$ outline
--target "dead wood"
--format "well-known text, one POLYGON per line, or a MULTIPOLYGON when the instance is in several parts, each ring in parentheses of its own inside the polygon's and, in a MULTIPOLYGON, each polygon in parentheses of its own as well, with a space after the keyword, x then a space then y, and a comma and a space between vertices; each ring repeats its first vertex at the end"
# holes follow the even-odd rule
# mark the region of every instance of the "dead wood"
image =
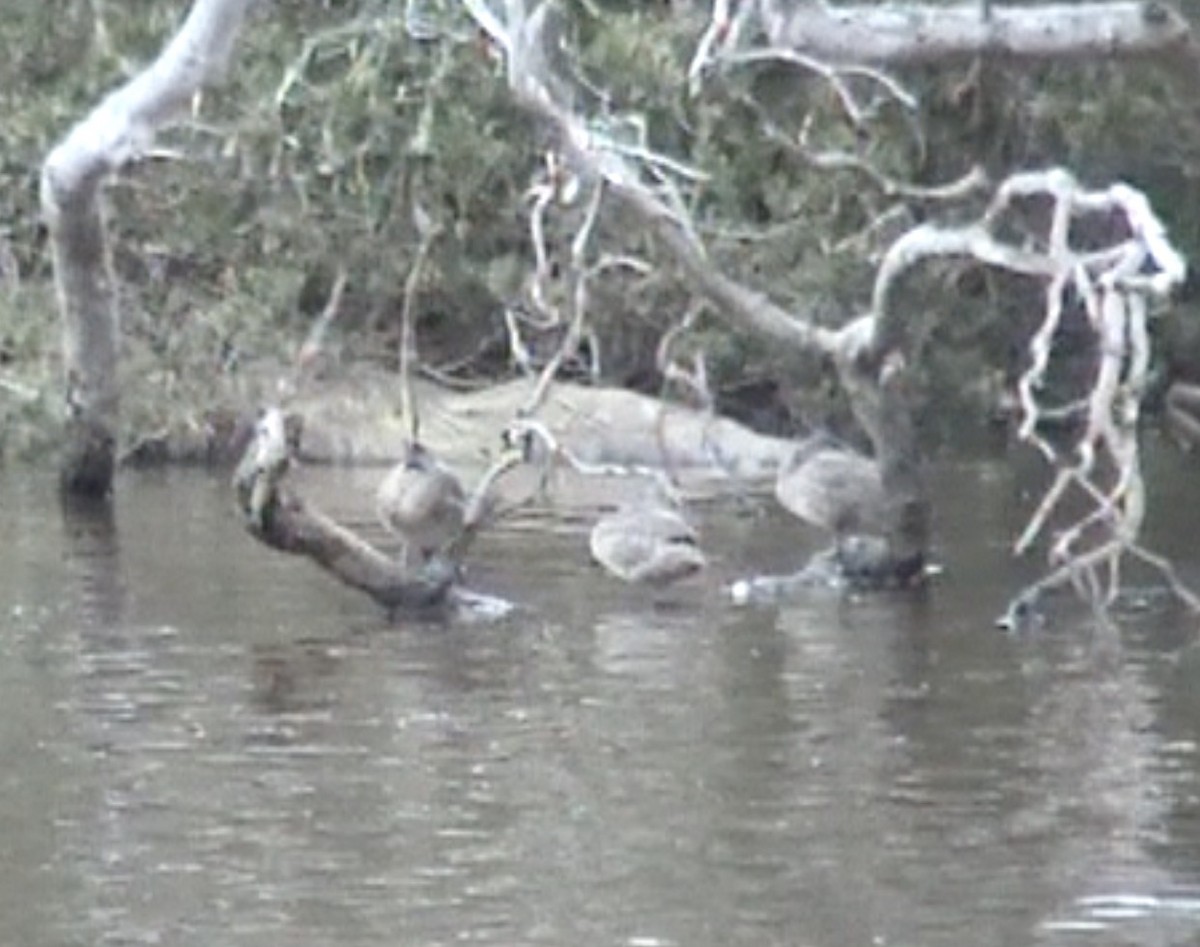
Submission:
POLYGON ((109 95, 52 150, 44 164, 41 183, 42 208, 48 226, 63 327, 67 443, 62 466, 63 490, 78 495, 104 496, 109 493, 115 465, 119 393, 117 374, 119 318, 102 202, 102 188, 111 174, 148 156, 157 130, 184 111, 195 95, 224 68, 250 0, 197 0, 181 29, 154 63, 109 95))
POLYGON ((1095 2, 992 6, 985 17, 978 2, 943 5, 911 4, 887 5, 792 3, 781 0, 759 0, 756 9, 771 46, 810 54, 831 62, 878 63, 893 67, 915 64, 952 64, 985 54, 1013 61, 1036 62, 1094 61, 1108 58, 1167 57, 1186 50, 1192 40, 1188 22, 1175 8, 1163 2, 1095 2))
MULTIPOLYGON (((838 330, 825 329, 807 312, 788 313, 759 292, 724 275, 713 265, 688 209, 692 184, 704 175, 640 144, 630 147, 579 115, 557 95, 561 78, 550 74, 543 44, 551 5, 509 4, 504 22, 479 0, 465 0, 474 20, 506 53, 509 85, 515 98, 554 130, 568 167, 653 233, 695 290, 706 297, 729 324, 832 359, 857 419, 871 440, 885 495, 883 522, 868 531, 869 571, 886 584, 920 580, 930 540, 929 504, 906 376, 927 337, 920 320, 897 303, 898 287, 913 270, 932 260, 965 258, 1035 279, 1046 285, 1046 318, 1030 344, 1031 366, 1022 378, 1023 438, 1036 446, 1058 470, 1058 479, 1016 547, 1021 550, 1042 532, 1066 486, 1079 486, 1094 502, 1095 510, 1053 542, 1052 572, 1029 593, 1071 583, 1102 611, 1119 590, 1121 558, 1128 554, 1163 571, 1180 597, 1195 608, 1200 602, 1173 580, 1166 563, 1136 543, 1145 505, 1135 430, 1150 349, 1145 324, 1152 304, 1159 305, 1182 283, 1185 267, 1144 195, 1123 184, 1098 192, 1085 191, 1065 169, 1015 174, 1001 184, 986 211, 973 223, 954 227, 916 226, 892 244, 878 269, 870 309, 838 330), (1069 290, 1080 300, 1099 343, 1098 375, 1086 399, 1088 423, 1070 458, 1056 454, 1036 432, 1045 409, 1035 398, 1069 290), (1000 223, 1017 203, 1031 199, 1051 202, 1049 230, 1040 244, 1025 246, 1002 237, 1000 223), (1128 224, 1128 235, 1095 252, 1071 245, 1072 219, 1096 213, 1119 214, 1128 224), (1108 536, 1093 547, 1086 540, 1095 525, 1108 526, 1108 536)), ((689 69, 693 93, 707 63, 777 58, 827 79, 851 124, 860 132, 865 113, 844 77, 855 72, 909 108, 913 99, 892 78, 869 66, 838 66, 842 63, 945 61, 945 50, 924 60, 920 52, 942 42, 973 54, 1003 52, 1002 37, 1047 16, 1067 23, 1053 41, 1094 56, 1099 50, 1088 40, 1103 13, 1111 15, 1102 44, 1108 54, 1128 55, 1153 46, 1161 51, 1180 51, 1194 67, 1196 58, 1187 24, 1174 10, 1158 5, 1105 4, 1085 23, 1068 7, 1013 11, 963 21, 962 9, 929 12, 927 28, 919 26, 922 8, 835 8, 817 4, 790 5, 795 19, 784 25, 781 5, 765 0, 741 5, 734 14, 727 0, 714 0, 712 20, 689 69), (755 55, 735 52, 743 20, 753 11, 760 17, 773 45, 755 55), (838 45, 859 23, 889 17, 909 47, 884 49, 870 45, 887 37, 883 21, 843 49, 838 45)), ((1025 37, 1024 49, 1034 56, 1037 37, 1025 37)))
POLYGON ((557 77, 548 75, 542 43, 550 5, 540 4, 526 17, 520 9, 509 8, 509 21, 501 22, 483 2, 468 0, 467 7, 476 21, 507 54, 509 86, 516 100, 551 127, 569 164, 582 179, 602 188, 622 210, 651 232, 686 277, 691 288, 711 301, 718 316, 736 328, 751 331, 799 350, 817 351, 833 359, 856 415, 871 439, 889 496, 888 521, 875 527, 888 541, 885 574, 920 577, 929 534, 929 507, 909 399, 903 379, 907 367, 906 349, 911 343, 906 333, 897 336, 882 330, 895 323, 876 311, 834 331, 805 314, 788 312, 759 291, 728 277, 714 265, 697 233, 675 180, 696 180, 700 175, 666 157, 639 148, 631 152, 594 131, 585 118, 556 100, 557 77))
POLYGON ((238 508, 249 534, 275 550, 308 558, 343 584, 367 594, 394 615, 399 613, 420 614, 474 602, 477 598, 457 588, 461 561, 489 514, 488 496, 496 479, 519 460, 515 456, 502 456, 485 474, 467 504, 463 532, 442 552, 411 567, 391 557, 299 496, 286 481, 297 438, 280 409, 270 409, 263 415, 232 479, 238 508))

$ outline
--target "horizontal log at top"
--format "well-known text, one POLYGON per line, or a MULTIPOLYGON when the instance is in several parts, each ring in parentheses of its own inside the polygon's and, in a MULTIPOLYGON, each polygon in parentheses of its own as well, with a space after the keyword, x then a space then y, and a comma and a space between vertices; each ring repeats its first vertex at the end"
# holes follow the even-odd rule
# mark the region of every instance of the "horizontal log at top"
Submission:
POLYGON ((927 64, 967 59, 984 53, 1015 60, 1093 60, 1099 57, 1136 57, 1183 51, 1192 38, 1187 21, 1171 6, 1155 1, 993 7, 985 20, 979 3, 944 6, 899 4, 879 6, 790 5, 768 0, 762 4, 762 19, 771 47, 801 52, 834 63, 869 63, 886 65, 927 64))

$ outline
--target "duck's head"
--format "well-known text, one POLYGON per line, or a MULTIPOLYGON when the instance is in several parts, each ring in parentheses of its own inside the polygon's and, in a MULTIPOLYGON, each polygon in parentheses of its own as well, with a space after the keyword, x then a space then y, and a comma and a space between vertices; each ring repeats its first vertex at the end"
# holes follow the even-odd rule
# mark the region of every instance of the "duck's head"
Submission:
POLYGON ((518 417, 508 424, 500 436, 505 449, 517 451, 525 463, 548 467, 562 452, 559 443, 546 425, 535 419, 524 417, 518 417))
POLYGON ((405 466, 411 469, 425 469, 432 463, 432 455, 421 441, 411 440, 405 443, 404 458, 405 466))

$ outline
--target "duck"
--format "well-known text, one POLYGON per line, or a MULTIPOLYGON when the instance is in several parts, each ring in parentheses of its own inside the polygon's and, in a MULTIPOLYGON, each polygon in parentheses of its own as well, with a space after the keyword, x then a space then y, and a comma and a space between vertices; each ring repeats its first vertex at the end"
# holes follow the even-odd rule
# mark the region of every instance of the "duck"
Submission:
POLYGON ((454 472, 439 460, 419 441, 413 440, 406 443, 403 457, 385 476, 377 489, 376 504, 378 516, 385 529, 403 541, 405 562, 410 550, 415 549, 426 563, 463 532, 466 496, 462 483, 454 472))
POLYGON ((592 559, 613 577, 628 583, 662 587, 684 579, 706 568, 708 560, 700 547, 698 533, 679 509, 674 489, 661 471, 585 462, 557 440, 545 424, 524 417, 513 423, 505 433, 505 444, 521 443, 526 461, 541 466, 543 483, 555 461, 560 459, 581 474, 607 476, 632 473, 649 477, 656 483, 641 499, 625 504, 596 521, 589 533, 589 551, 592 559))
POLYGON ((839 544, 850 536, 878 535, 883 531, 887 513, 887 505, 879 465, 871 459, 854 451, 826 432, 819 432, 801 441, 778 469, 774 494, 782 507, 796 517, 833 535, 839 544))
POLYGON ((669 585, 702 571, 707 565, 706 557, 700 548, 697 531, 680 512, 665 505, 645 502, 626 506, 599 519, 590 532, 589 547, 592 558, 609 574, 625 582, 660 587, 669 585))

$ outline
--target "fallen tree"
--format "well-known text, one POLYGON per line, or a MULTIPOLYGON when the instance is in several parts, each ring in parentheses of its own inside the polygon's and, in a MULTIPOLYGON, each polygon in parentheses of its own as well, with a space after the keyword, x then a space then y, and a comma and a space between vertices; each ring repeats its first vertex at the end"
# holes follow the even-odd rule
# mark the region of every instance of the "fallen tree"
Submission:
MULTIPOLYGON (((869 310, 838 329, 824 328, 811 314, 787 312, 762 293, 724 275, 713 263, 688 210, 690 189, 703 173, 605 133, 606 126, 574 111, 560 95, 567 81, 549 67, 550 4, 507 3, 503 18, 482 0, 466 0, 472 16, 506 57, 508 85, 516 99, 552 129, 563 159, 552 162, 551 182, 564 205, 581 189, 590 192, 586 213, 571 247, 576 299, 566 345, 582 334, 589 267, 584 254, 602 201, 610 197, 619 213, 651 231, 695 291, 707 298, 729 324, 831 359, 880 468, 887 504, 873 573, 894 578, 922 576, 930 541, 929 505, 906 376, 921 357, 928 327, 897 303, 898 286, 911 271, 936 260, 965 258, 1037 280, 1046 288, 1042 325, 1030 343, 1030 364, 1021 382, 1022 438, 1035 445, 1058 471, 1053 485, 1016 547, 1022 552, 1042 533, 1068 486, 1077 486, 1091 500, 1093 509, 1051 545, 1052 572, 1015 601, 1025 604, 1049 588, 1071 583, 1100 609, 1119 591, 1121 558, 1128 552, 1170 573, 1168 565, 1136 544, 1144 510, 1136 428, 1149 354, 1146 322, 1152 304, 1160 304, 1184 281, 1185 265, 1143 195, 1124 185, 1090 193, 1063 169, 1015 175, 999 185, 976 221, 960 227, 918 226, 892 244, 878 270, 869 310), (1049 353, 1067 310, 1082 312, 1094 336, 1096 372, 1090 389, 1075 407, 1084 419, 1078 439, 1067 451, 1056 450, 1038 432, 1046 408, 1037 401, 1049 353), (1097 249, 1085 223, 1089 217, 1117 225, 1099 228, 1111 237, 1097 249)), ((907 106, 911 99, 895 80, 870 68, 838 65, 852 56, 840 39, 858 23, 893 11, 796 7, 785 25, 779 3, 748 3, 731 19, 726 0, 715 0, 710 28, 700 42, 690 73, 696 80, 712 61, 755 61, 755 52, 736 52, 739 19, 757 12, 773 43, 807 43, 803 53, 772 48, 760 54, 823 77, 832 85, 849 124, 865 135, 867 114, 846 75, 854 74, 887 97, 907 106), (819 25, 832 17, 839 29, 823 30, 819 25), (834 66, 812 58, 826 54, 834 66), (813 28, 800 37, 800 23, 813 28)), ((1131 34, 1127 49, 1144 49, 1155 32, 1162 49, 1189 48, 1186 26, 1178 15, 1154 5, 1131 17, 1127 6, 1115 11, 1131 34)), ((977 51, 970 41, 953 42, 953 18, 933 20, 908 36, 910 46, 977 51)), ((986 180, 977 170, 956 184, 920 195, 924 200, 960 200, 986 180)), ((1066 40, 1090 49, 1091 28, 1060 9, 1055 12, 1077 28, 1066 40)), ((861 58, 905 62, 909 54, 860 44, 861 58)), ((536 243, 547 201, 535 205, 532 229, 536 243)), ((1108 53, 1122 52, 1120 40, 1109 34, 1108 53)), ((845 165, 870 169, 853 155, 846 155, 845 165)), ((1192 606, 1200 603, 1173 582, 1192 606)), ((813 155, 800 132, 798 147, 813 155)))
MULTIPOLYGON (((785 0, 751 0, 740 5, 736 17, 757 17, 771 47, 814 56, 824 62, 848 64, 874 63, 894 68, 906 65, 946 65, 986 54, 1012 63, 1094 61, 1104 58, 1152 57, 1194 64, 1193 35, 1187 20, 1172 5, 1156 2, 1093 2, 1013 6, 971 2, 943 5, 906 4, 894 6, 796 3, 785 0)), ((725 42, 733 29, 721 30, 720 0, 713 27, 725 42)))
MULTIPOLYGON (((1101 603, 1118 587, 1116 563, 1136 546, 1141 494, 1134 432, 1146 351, 1143 331, 1150 303, 1164 298, 1182 277, 1182 263, 1141 195, 1127 188, 1089 193, 1062 171, 1017 176, 993 189, 978 169, 939 187, 914 187, 886 176, 856 151, 823 150, 811 144, 808 125, 783 133, 764 119, 763 133, 787 142, 812 168, 850 167, 884 195, 929 209, 989 192, 993 195, 968 226, 918 228, 891 246, 879 270, 871 305, 836 329, 823 325, 812 311, 791 311, 716 267, 689 209, 692 192, 704 173, 648 148, 647 138, 617 134, 622 115, 585 116, 569 94, 578 75, 557 68, 570 50, 562 35, 549 42, 551 5, 507 0, 502 17, 484 0, 465 0, 470 15, 503 56, 513 97, 553 131, 556 145, 535 193, 529 224, 535 253, 534 299, 552 268, 544 247, 543 222, 553 212, 578 214, 566 267, 570 301, 563 345, 520 413, 536 413, 565 356, 587 335, 588 283, 611 271, 646 272, 645 260, 592 252, 596 218, 613 202, 630 226, 652 234, 692 288, 730 325, 831 360, 880 467, 889 504, 880 531, 884 559, 896 574, 915 574, 929 547, 929 504, 916 437, 909 375, 922 356, 927 330, 897 302, 897 285, 931 260, 966 258, 1033 278, 1045 284, 1046 311, 1030 354, 1036 367, 1039 345, 1051 346, 1063 311, 1083 313, 1096 339, 1096 380, 1083 403, 1083 438, 1066 453, 1042 452, 1063 471, 1020 545, 1041 535, 1064 490, 1077 485, 1096 502, 1094 512, 1059 550, 1052 585, 1076 581, 1101 603), (1071 241, 1076 220, 1090 214, 1115 216, 1122 222, 1109 244, 1096 250, 1071 241), (1028 201, 1045 210, 1044 226, 1027 233, 1010 215, 1028 201), (1094 570, 1107 566, 1111 576, 1102 593, 1094 570)), ((1187 23, 1171 8, 1155 2, 995 10, 970 7, 901 10, 848 7, 836 9, 761 0, 737 6, 718 0, 689 70, 696 92, 713 66, 748 69, 761 62, 781 63, 824 80, 853 135, 866 137, 882 102, 911 112, 914 98, 881 67, 915 62, 934 63, 1001 54, 1007 59, 1153 55, 1194 65, 1196 57, 1187 23), (739 45, 753 19, 768 42, 759 49, 739 45)), ((155 131, 180 111, 227 60, 249 0, 198 0, 183 27, 156 62, 100 104, 46 159, 42 185, 64 318, 68 447, 62 481, 69 491, 104 495, 111 485, 119 388, 116 378, 116 305, 101 208, 102 186, 111 173, 150 154, 155 131)), ((343 570, 345 556, 360 565, 369 558, 300 505, 262 502, 281 493, 268 463, 249 479, 253 529, 307 554, 320 546, 325 565, 366 590, 405 599, 385 569, 343 570), (293 532, 267 530, 290 521, 293 532)), ((706 401, 704 363, 685 369, 667 355, 660 361, 666 375, 706 401)), ((1032 368, 1022 395, 1031 440, 1045 411, 1035 397, 1040 369, 1032 368)), ((435 30, 420 40, 460 42, 464 37, 435 30)))

